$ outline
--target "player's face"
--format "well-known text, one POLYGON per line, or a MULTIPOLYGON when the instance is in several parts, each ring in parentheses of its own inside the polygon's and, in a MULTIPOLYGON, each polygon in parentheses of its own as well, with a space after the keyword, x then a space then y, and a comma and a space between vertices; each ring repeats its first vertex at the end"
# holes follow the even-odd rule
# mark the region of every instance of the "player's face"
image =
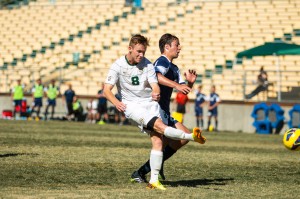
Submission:
POLYGON ((133 46, 129 46, 129 51, 131 60, 128 61, 133 62, 130 64, 137 64, 141 62, 144 57, 147 47, 141 44, 137 44, 132 47, 133 46))
POLYGON ((211 87, 211 93, 215 93, 215 87, 211 87))
POLYGON ((173 40, 169 49, 169 53, 172 58, 176 58, 178 57, 181 50, 181 48, 180 44, 178 40, 173 40))

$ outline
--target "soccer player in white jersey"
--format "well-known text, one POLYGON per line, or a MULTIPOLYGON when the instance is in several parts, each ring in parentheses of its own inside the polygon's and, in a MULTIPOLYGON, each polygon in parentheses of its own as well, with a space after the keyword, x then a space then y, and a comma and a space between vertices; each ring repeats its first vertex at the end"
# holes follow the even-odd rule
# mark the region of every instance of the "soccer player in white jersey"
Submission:
MULTIPOLYGON (((161 55, 154 63, 155 69, 156 71, 161 92, 161 99, 159 103, 162 110, 163 114, 162 113, 164 123, 170 126, 183 131, 187 133, 190 133, 188 128, 184 125, 171 117, 170 108, 171 96, 174 88, 179 91, 187 95, 191 90, 195 81, 197 76, 196 71, 192 70, 189 70, 184 74, 185 80, 182 77, 178 66, 173 63, 174 59, 178 58, 181 48, 179 40, 176 36, 168 33, 162 35, 159 41, 159 47, 161 55)), ((162 180, 165 180, 165 176, 163 170, 164 161, 168 160, 171 157, 183 146, 188 143, 188 140, 177 140, 165 138, 163 139, 164 143, 163 158, 162 167, 160 173, 162 180)), ((140 183, 146 181, 146 174, 151 171, 149 159, 145 164, 141 166, 138 170, 133 172, 132 177, 135 181, 140 183)), ((204 144, 205 143, 205 139, 206 138, 202 137, 203 142, 201 143, 204 144)))
POLYGON ((185 133, 184 131, 169 127, 162 122, 160 114, 161 109, 158 103, 160 99, 160 89, 154 67, 150 61, 144 57, 147 47, 149 43, 148 39, 141 35, 134 35, 130 41, 127 54, 116 61, 111 66, 106 79, 104 90, 104 95, 120 112, 124 112, 125 116, 135 122, 141 128, 142 132, 147 132, 150 136, 152 144, 152 149, 150 155, 151 176, 147 188, 165 190, 165 187, 159 182, 158 177, 162 162, 163 156, 163 135, 174 140, 188 140, 202 143, 203 139, 200 128, 195 128, 192 134, 185 133), (115 84, 122 98, 120 102, 112 92, 112 91, 115 84))

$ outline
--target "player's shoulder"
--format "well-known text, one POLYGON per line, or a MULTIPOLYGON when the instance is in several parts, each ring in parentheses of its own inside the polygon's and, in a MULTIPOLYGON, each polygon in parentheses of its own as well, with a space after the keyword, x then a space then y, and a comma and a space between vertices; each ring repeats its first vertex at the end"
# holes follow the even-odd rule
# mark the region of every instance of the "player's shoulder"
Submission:
POLYGON ((166 57, 164 56, 160 56, 154 63, 155 66, 163 66, 167 67, 171 64, 170 63, 166 57))
POLYGON ((113 64, 121 65, 125 63, 127 63, 125 56, 122 56, 118 58, 113 64))
POLYGON ((145 57, 144 57, 142 61, 137 65, 140 66, 146 67, 150 65, 151 67, 153 65, 151 61, 145 57))

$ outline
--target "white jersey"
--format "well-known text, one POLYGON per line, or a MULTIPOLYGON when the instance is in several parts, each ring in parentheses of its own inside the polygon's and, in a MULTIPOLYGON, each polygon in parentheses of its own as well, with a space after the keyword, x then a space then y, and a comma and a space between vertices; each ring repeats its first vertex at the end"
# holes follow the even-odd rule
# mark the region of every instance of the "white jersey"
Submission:
POLYGON ((157 77, 153 65, 148 59, 144 58, 139 64, 135 65, 130 65, 127 60, 126 56, 122 56, 122 57, 115 61, 110 68, 108 75, 106 79, 106 84, 116 85, 119 92, 122 98, 122 102, 126 103, 127 102, 135 102, 135 103, 148 101, 148 102, 152 101, 151 93, 152 91, 150 84, 154 83, 158 83, 157 77))

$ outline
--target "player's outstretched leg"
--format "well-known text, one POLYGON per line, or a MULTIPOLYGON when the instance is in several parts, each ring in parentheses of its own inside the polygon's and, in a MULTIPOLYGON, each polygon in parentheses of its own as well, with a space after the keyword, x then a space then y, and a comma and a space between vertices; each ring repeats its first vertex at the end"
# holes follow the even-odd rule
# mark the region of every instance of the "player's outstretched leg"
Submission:
MULTIPOLYGON (((138 171, 134 171, 131 176, 130 182, 131 180, 131 182, 142 183, 148 183, 147 178, 146 180, 146 175, 142 174, 138 171)), ((151 169, 150 168, 150 162, 149 165, 149 173, 151 169)))

